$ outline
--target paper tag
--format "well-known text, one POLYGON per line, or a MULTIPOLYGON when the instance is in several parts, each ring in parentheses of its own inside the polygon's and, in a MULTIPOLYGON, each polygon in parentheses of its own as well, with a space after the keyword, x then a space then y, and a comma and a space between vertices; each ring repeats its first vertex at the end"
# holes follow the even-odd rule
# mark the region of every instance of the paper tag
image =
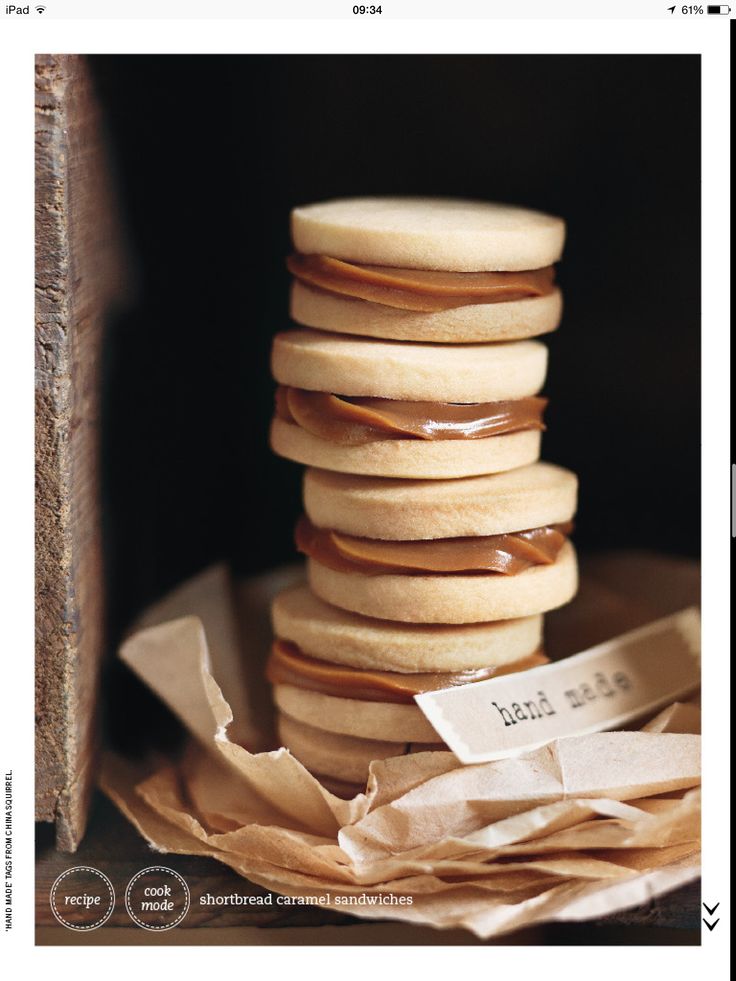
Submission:
POLYGON ((700 683, 700 618, 697 608, 691 607, 557 662, 482 682, 415 695, 419 708, 462 763, 477 763, 495 760, 537 748, 557 738, 612 729, 668 703, 698 687, 700 683))

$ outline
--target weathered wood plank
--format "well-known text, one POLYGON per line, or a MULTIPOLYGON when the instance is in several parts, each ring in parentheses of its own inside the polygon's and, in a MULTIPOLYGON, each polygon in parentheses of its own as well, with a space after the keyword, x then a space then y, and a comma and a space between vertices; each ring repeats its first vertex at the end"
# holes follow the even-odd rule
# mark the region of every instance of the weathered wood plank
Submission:
POLYGON ((101 349, 106 320, 123 287, 123 269, 99 115, 84 57, 43 55, 36 58, 36 574, 36 818, 56 823, 58 846, 73 851, 83 834, 90 794, 97 725, 96 699, 103 642, 104 606, 99 494, 99 424, 101 349))

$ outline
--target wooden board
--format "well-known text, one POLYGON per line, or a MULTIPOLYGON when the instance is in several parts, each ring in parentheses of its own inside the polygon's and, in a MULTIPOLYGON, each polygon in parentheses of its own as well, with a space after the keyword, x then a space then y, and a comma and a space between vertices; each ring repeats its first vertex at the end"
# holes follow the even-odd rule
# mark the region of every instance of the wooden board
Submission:
POLYGON ((118 222, 112 205, 100 118, 84 57, 43 55, 36 58, 36 336, 36 381, 35 396, 36 466, 36 819, 55 823, 58 847, 74 851, 83 833, 94 774, 99 668, 103 647, 104 602, 99 493, 100 384, 102 344, 106 321, 123 289, 123 263, 117 241, 118 222))

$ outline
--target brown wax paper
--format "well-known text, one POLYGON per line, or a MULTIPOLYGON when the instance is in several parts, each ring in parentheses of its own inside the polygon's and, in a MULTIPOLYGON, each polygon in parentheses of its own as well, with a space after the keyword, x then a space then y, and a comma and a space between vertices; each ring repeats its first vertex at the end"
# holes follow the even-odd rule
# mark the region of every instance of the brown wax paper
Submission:
POLYGON ((121 648, 120 657, 181 719, 192 738, 178 762, 155 760, 142 767, 108 753, 102 769, 101 787, 157 851, 214 857, 259 885, 287 896, 304 897, 366 919, 387 917, 440 928, 463 927, 485 938, 543 921, 597 918, 639 904, 696 878, 699 873, 700 823, 700 712, 693 702, 668 705, 640 731, 605 732, 559 739, 521 756, 465 766, 450 752, 425 752, 372 763, 366 791, 348 802, 332 795, 285 748, 265 749, 271 730, 263 709, 261 668, 268 636, 262 622, 272 588, 293 576, 291 571, 253 583, 247 595, 254 628, 240 631, 226 572, 217 567, 196 578, 149 611, 121 648))

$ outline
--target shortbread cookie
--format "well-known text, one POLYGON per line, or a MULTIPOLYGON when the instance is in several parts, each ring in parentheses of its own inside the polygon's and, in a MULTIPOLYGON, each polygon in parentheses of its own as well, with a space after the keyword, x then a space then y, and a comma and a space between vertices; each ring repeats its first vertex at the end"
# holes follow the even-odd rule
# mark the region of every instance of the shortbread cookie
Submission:
POLYGON ((576 588, 576 559, 568 539, 576 504, 576 478, 559 467, 541 466, 527 476, 503 475, 497 488, 492 481, 446 481, 438 487, 418 485, 416 498, 412 493, 413 481, 378 481, 319 474, 309 476, 309 507, 318 524, 306 514, 298 521, 295 538, 298 549, 309 558, 309 579, 315 593, 327 602, 367 616, 419 623, 462 623, 512 618, 546 612, 570 599, 576 588), (370 528, 376 535, 355 534, 370 528))
POLYGON ((413 402, 481 403, 520 399, 538 394, 544 382, 547 363, 547 348, 539 341, 521 341, 497 344, 440 345, 385 341, 300 329, 277 334, 272 348, 272 370, 275 378, 282 386, 351 397, 375 397, 413 402))
POLYGON ((531 270, 543 268, 559 260, 563 247, 565 227, 561 219, 533 210, 490 202, 440 198, 363 197, 328 201, 296 208, 292 212, 292 235, 295 248, 304 255, 315 254, 374 265, 414 269, 458 271, 507 270, 531 270))
POLYGON ((452 480, 406 480, 373 478, 310 468, 305 472, 303 500, 306 512, 313 524, 359 537, 393 540, 433 539, 465 536, 486 536, 570 521, 576 511, 577 477, 570 471, 558 466, 540 462, 503 473, 452 480))
POLYGON ((295 720, 279 712, 277 723, 279 737, 281 741, 305 767, 314 773, 333 777, 341 781, 364 783, 367 777, 369 764, 374 760, 385 759, 417 751, 436 750, 447 750, 443 742, 417 743, 398 741, 370 740, 331 733, 295 720))
POLYGON ((270 445, 275 453, 290 460, 310 466, 348 473, 401 478, 432 479, 452 478, 502 472, 534 462, 540 457, 541 432, 531 430, 470 440, 425 441, 413 439, 392 439, 378 440, 360 445, 343 445, 319 437, 294 424, 275 417, 271 424, 270 445))
POLYGON ((537 460, 546 401, 535 394, 543 384, 547 350, 538 342, 456 346, 388 342, 303 330, 277 335, 273 349, 273 372, 281 385, 276 394, 276 413, 271 432, 272 449, 289 459, 330 470, 382 476, 430 479, 502 472, 537 460))
POLYGON ((279 710, 297 721, 334 733, 381 741, 389 734, 393 742, 435 742, 441 739, 416 705, 360 700, 336 697, 290 685, 275 684, 273 688, 274 699, 279 710))
POLYGON ((369 574, 353 571, 338 571, 313 558, 308 563, 309 582, 314 592, 326 602, 366 616, 415 623, 469 623, 530 616, 557 608, 572 599, 577 589, 577 566, 574 548, 567 540, 553 563, 532 566, 515 575, 493 574, 401 574, 387 573, 369 574))
POLYGON ((274 698, 279 709, 294 719, 331 732, 378 740, 435 741, 438 737, 414 701, 416 694, 473 684, 504 674, 525 671, 549 662, 541 651, 500 668, 484 668, 473 671, 402 674, 380 670, 360 670, 306 656, 293 644, 278 640, 274 644, 267 667, 267 676, 274 686, 274 698))
POLYGON ((326 331, 394 340, 439 343, 478 343, 501 342, 532 338, 555 330, 559 325, 562 314, 562 294, 556 286, 549 294, 504 302, 468 305, 428 312, 407 310, 317 289, 295 280, 291 286, 290 317, 299 324, 326 331))
POLYGON ((315 595, 306 584, 300 584, 279 592, 272 604, 272 621, 275 636, 296 644, 305 654, 352 667, 410 673, 429 671, 467 671, 495 665, 499 667, 529 656, 541 646, 542 617, 537 615, 519 619, 462 625, 422 624, 403 623, 366 617, 328 604, 315 595))

